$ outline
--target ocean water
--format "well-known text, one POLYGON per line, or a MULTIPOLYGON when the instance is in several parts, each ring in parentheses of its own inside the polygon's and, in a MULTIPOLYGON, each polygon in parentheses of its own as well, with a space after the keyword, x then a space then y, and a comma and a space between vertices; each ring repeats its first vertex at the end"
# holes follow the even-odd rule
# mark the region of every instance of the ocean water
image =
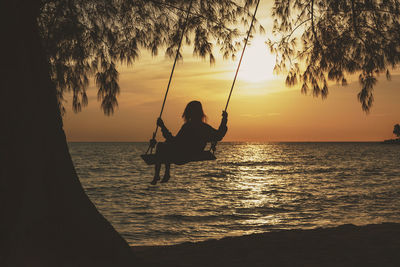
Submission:
POLYGON ((81 182, 90 198, 101 212, 131 245, 166 245, 187 242, 193 242, 216 238, 287 229, 303 229, 334 226, 350 223, 358 225, 385 222, 400 222, 400 146, 375 143, 219 143, 216 161, 195 163, 172 167, 170 180, 167 184, 150 185, 154 171, 152 166, 146 166, 139 156, 147 149, 147 143, 69 143, 70 151, 81 182))

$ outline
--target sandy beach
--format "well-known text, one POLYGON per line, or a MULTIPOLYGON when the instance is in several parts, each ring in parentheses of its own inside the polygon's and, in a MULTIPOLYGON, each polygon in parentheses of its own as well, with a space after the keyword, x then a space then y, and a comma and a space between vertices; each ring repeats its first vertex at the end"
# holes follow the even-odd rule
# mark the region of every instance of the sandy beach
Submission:
POLYGON ((331 228, 320 228, 308 230, 289 230, 235 237, 229 237, 218 240, 211 240, 195 243, 186 243, 170 246, 160 246, 132 247, 142 266, 172 266, 176 267, 185 266, 189 267, 204 266, 318 266, 400 266, 400 224, 394 223, 384 223, 363 226, 347 225, 331 228))

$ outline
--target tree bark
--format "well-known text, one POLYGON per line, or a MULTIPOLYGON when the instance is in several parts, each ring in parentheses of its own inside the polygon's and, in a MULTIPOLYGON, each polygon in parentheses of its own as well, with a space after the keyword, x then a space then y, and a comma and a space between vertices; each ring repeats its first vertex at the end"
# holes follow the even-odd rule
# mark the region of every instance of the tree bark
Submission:
POLYGON ((36 19, 40 11, 41 0, 14 0, 0 2, 1 65, 3 66, 0 79, 0 115, 2 127, 0 135, 0 266, 134 266, 134 258, 130 248, 124 239, 118 234, 107 220, 101 215, 85 193, 76 174, 68 149, 56 97, 56 89, 49 76, 49 65, 40 37, 36 19))

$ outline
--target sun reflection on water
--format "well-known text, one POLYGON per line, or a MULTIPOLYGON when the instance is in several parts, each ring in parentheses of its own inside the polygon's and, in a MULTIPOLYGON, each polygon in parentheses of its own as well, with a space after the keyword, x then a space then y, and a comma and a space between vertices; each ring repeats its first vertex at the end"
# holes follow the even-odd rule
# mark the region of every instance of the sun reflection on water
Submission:
POLYGON ((276 225, 281 222, 280 215, 274 214, 279 208, 278 202, 285 202, 285 200, 275 194, 269 193, 270 188, 281 188, 286 186, 285 180, 279 176, 268 175, 268 170, 280 168, 277 166, 269 166, 267 162, 274 162, 275 149, 273 145, 267 149, 259 144, 254 144, 251 143, 238 147, 237 153, 240 159, 236 171, 235 178, 230 180, 227 186, 235 191, 244 191, 247 193, 239 198, 235 205, 237 214, 245 213, 250 217, 242 222, 244 225, 261 226, 276 225))

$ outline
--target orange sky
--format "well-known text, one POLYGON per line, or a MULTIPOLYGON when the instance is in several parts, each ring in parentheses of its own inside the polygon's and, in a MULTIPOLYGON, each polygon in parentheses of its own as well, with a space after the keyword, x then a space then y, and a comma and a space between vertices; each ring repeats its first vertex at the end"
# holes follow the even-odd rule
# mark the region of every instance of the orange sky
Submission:
MULTIPOLYGON (((289 88, 285 86, 284 77, 272 75, 274 56, 269 54, 267 46, 263 43, 267 36, 256 36, 246 51, 228 110, 229 115, 228 132, 224 141, 377 141, 393 137, 392 132, 394 123, 400 123, 400 72, 395 72, 391 81, 387 81, 382 75, 375 89, 375 102, 369 116, 363 112, 357 98, 359 87, 357 79, 352 79, 346 87, 331 84, 328 98, 324 100, 301 94, 298 87, 289 88)), ((160 111, 173 60, 161 56, 153 58, 143 51, 141 57, 133 66, 119 68, 121 93, 118 98, 119 106, 114 115, 109 117, 104 115, 97 100, 97 90, 93 84, 88 88, 89 105, 76 115, 71 109, 71 94, 66 95, 67 102, 67 113, 64 118, 64 128, 69 141, 148 141, 155 126, 155 121, 160 111)), ((182 123, 181 115, 186 104, 192 100, 200 100, 208 117, 208 123, 217 128, 229 93, 237 63, 217 57, 217 63, 212 66, 206 61, 192 56, 191 47, 185 47, 184 52, 184 60, 177 64, 163 116, 166 125, 174 134, 178 131, 182 123)), ((272 0, 261 5, 258 17, 267 32, 271 32, 271 24, 268 17, 272 0)))

